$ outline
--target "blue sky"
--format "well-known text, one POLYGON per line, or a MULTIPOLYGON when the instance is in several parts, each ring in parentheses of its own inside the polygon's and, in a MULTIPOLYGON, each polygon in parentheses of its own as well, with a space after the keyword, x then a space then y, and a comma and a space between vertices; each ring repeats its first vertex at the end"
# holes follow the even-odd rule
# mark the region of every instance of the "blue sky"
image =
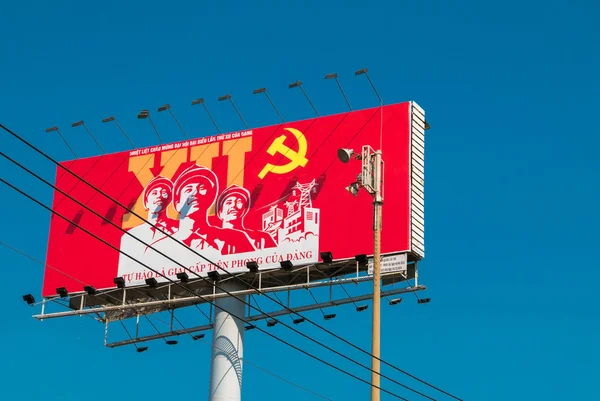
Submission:
MULTIPOLYGON (((287 121, 314 116, 302 94, 286 87, 299 78, 321 114, 345 111, 345 103, 333 82, 322 79, 326 73, 337 72, 354 109, 378 105, 368 82, 352 73, 365 66, 386 103, 415 100, 425 109, 432 128, 427 134, 426 231, 428 255, 421 265, 421 281, 433 302, 418 306, 412 296, 393 308, 383 304, 382 358, 467 400, 542 399, 546 400, 597 399, 600 354, 597 288, 600 275, 596 252, 599 190, 597 150, 600 142, 594 119, 600 99, 598 43, 600 8, 594 1, 548 1, 460 2, 431 1, 413 2, 296 1, 276 2, 125 2, 7 2, 0 11, 0 121, 60 160, 71 156, 56 136, 45 134, 43 129, 57 124, 80 156, 96 155, 98 150, 84 131, 69 128, 72 122, 83 119, 108 151, 126 150, 128 144, 114 127, 99 124, 101 119, 114 114, 139 147, 155 143, 150 126, 135 119, 140 109, 152 110, 168 101, 190 135, 201 136, 216 132, 202 109, 190 107, 190 100, 203 96, 223 132, 243 128, 233 109, 215 99, 230 92, 249 126, 276 124, 277 116, 264 99, 251 95, 254 88, 265 86, 287 121)), ((0 346, 5 368, 0 384, 0 399, 78 400, 90 391, 115 400, 181 398, 203 399, 208 392, 210 346, 183 339, 176 348, 153 342, 149 351, 139 355, 130 348, 109 349, 102 346, 103 326, 85 317, 38 322, 20 298, 25 293, 40 294, 43 267, 0 245, 5 287, 0 346)), ((369 387, 344 376, 255 331, 247 333, 246 360, 335 400, 368 398, 369 387)), ((0 240, 43 260, 49 225, 49 213, 5 187, 0 187, 3 210, 0 240)), ((252 367, 244 367, 244 400, 318 399, 252 367)), ((339 307, 337 319, 322 324, 367 350, 370 346, 370 314, 357 314, 352 307, 339 307)), ((55 177, 51 164, 0 132, 0 147, 49 179, 55 177)), ((0 176, 14 182, 46 203, 51 202, 51 190, 2 160, 0 176)), ((280 326, 272 332, 368 380, 371 374, 304 341, 280 326)), ((307 324, 299 329, 367 365, 369 359, 307 324)), ((165 114, 153 118, 166 141, 182 139, 177 127, 165 114)), ((382 372, 442 400, 447 399, 390 370, 382 372)), ((412 400, 421 399, 383 380, 382 385, 412 400)), ((187 324, 197 324, 198 315, 188 315, 187 324)))

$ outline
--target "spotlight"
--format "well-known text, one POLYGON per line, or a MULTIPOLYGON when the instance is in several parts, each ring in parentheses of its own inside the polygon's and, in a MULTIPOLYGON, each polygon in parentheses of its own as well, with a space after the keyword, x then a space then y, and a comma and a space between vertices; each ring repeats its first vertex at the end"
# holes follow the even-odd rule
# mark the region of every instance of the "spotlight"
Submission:
POLYGON ((115 277, 113 280, 114 284, 118 286, 117 287, 121 289, 125 288, 125 281, 123 277, 115 277))
POLYGON ((424 129, 427 130, 431 129, 430 128, 430 124, 426 121, 425 120, 425 125, 424 129))
POLYGON ((368 258, 366 254, 355 255, 355 261, 357 261, 358 262, 360 266, 364 266, 368 264, 368 258))
POLYGON ((298 319, 294 319, 293 322, 295 324, 299 324, 304 322, 305 320, 305 318, 296 318, 298 319))
POLYGON ((418 302, 419 304, 423 304, 428 303, 431 301, 431 298, 421 298, 423 299, 419 299, 418 302))
POLYGON ((180 272, 176 274, 177 280, 178 278, 181 282, 186 283, 189 281, 189 277, 187 273, 185 272, 180 272))
POLYGON ((280 264, 281 268, 286 271, 291 271, 293 268, 293 264, 291 261, 287 260, 280 262, 280 264))
POLYGON ((256 89, 253 91, 253 95, 254 94, 262 93, 266 91, 266 88, 258 88, 260 89, 256 89))
POLYGON ((225 94, 227 95, 224 95, 218 98, 218 101, 222 101, 227 100, 231 98, 231 95, 229 94, 225 94))
POLYGON ((109 116, 111 117, 104 118, 102 121, 102 123, 105 123, 110 122, 116 119, 115 118, 114 116, 113 116, 109 116))
POLYGON ((147 110, 142 110, 138 115, 138 119, 144 119, 149 117, 149 111, 147 110))
POLYGON ((322 259, 324 263, 332 263, 333 259, 332 258, 332 253, 330 252, 322 252, 320 253, 321 259, 322 259))
POLYGON ((44 131, 47 132, 58 131, 58 127, 57 126, 53 126, 53 127, 48 128, 44 131))
POLYGON ((174 345, 178 344, 178 341, 176 340, 168 340, 164 342, 168 345, 174 345))
POLYGON ((364 74, 368 72, 368 69, 366 68, 359 70, 355 72, 355 75, 360 75, 364 74))
POLYGON ((276 325, 278 322, 278 321, 274 319, 271 319, 267 321, 267 325, 268 327, 272 327, 276 325))
POLYGON ((72 127, 76 127, 84 124, 84 122, 85 121, 81 120, 80 121, 72 123, 72 127))
POLYGON ((205 336, 205 334, 199 334, 201 335, 196 335, 192 336, 192 339, 195 341, 200 340, 198 339, 203 339, 205 336))
POLYGON ((402 298, 395 298, 397 299, 393 299, 389 301, 389 305, 393 306, 394 305, 398 304, 402 302, 402 298))
POLYGON ((204 103, 204 99, 202 98, 198 98, 200 99, 193 100, 191 104, 193 105, 202 104, 204 103))
POLYGON ((248 261, 246 264, 246 266, 250 272, 255 273, 256 273, 259 271, 259 267, 257 262, 255 261, 248 261))
POLYGON ((32 294, 27 294, 22 296, 23 300, 29 305, 33 305, 35 303, 35 299, 32 294))
POLYGON ((139 347, 135 350, 139 353, 140 353, 144 352, 148 350, 148 347, 146 346, 144 347, 139 347))
POLYGON ((357 312, 361 312, 366 310, 368 309, 368 305, 360 305, 362 306, 357 306, 356 309, 357 312))
POLYGON ((336 314, 326 314, 328 315, 324 315, 324 319, 326 320, 330 320, 336 317, 336 314))
POLYGON ((62 298, 64 298, 68 296, 68 292, 66 288, 64 287, 60 287, 56 289, 56 293, 62 298))
POLYGON ((248 325, 244 327, 245 331, 251 330, 256 328, 256 326, 252 325, 248 325))
POLYGON ((152 288, 156 288, 158 283, 156 279, 152 277, 145 280, 146 284, 147 285, 152 288))
POLYGON ((213 271, 209 271, 208 274, 207 274, 210 279, 215 282, 220 281, 221 277, 218 271, 214 270, 213 271))
POLYGON ((289 84, 289 89, 294 88, 302 85, 302 82, 300 81, 296 81, 296 82, 289 84))
POLYGON ((355 152, 351 149, 342 148, 338 149, 337 154, 339 160, 344 163, 348 163, 352 158, 355 152))
POLYGON ((166 104, 158 108, 158 112, 166 111, 166 110, 170 109, 170 104, 166 104))
POLYGON ((333 73, 331 74, 327 74, 325 77, 325 79, 334 79, 338 77, 338 74, 337 73, 333 73))
POLYGON ((359 185, 356 181, 355 183, 353 183, 347 187, 345 189, 349 192, 354 196, 358 196, 359 189, 359 185))
POLYGON ((93 286, 84 286, 84 291, 88 293, 88 295, 94 295, 98 292, 97 291, 93 286))

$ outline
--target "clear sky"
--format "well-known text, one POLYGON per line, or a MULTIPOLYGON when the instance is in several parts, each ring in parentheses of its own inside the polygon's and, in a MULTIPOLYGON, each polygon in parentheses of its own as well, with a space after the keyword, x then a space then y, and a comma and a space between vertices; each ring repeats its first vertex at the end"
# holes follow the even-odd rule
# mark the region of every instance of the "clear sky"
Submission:
MULTIPOLYGON (((599 400, 600 355, 597 286, 600 265, 597 261, 600 140, 594 118, 600 105, 599 4, 590 0, 554 1, 394 1, 291 1, 250 2, 64 1, 4 2, 0 10, 0 121, 61 161, 72 156, 56 136, 43 130, 57 124, 81 157, 99 153, 86 133, 69 125, 82 118, 108 151, 120 151, 129 146, 114 126, 100 125, 100 119, 114 114, 139 147, 156 143, 149 125, 136 119, 137 112, 170 103, 183 126, 195 137, 216 133, 202 109, 190 107, 191 100, 202 96, 224 132, 243 128, 232 108, 215 99, 230 92, 248 124, 255 127, 277 123, 277 117, 264 98, 253 96, 252 89, 265 86, 287 121, 314 116, 301 93, 286 86, 299 78, 322 115, 344 111, 346 106, 334 83, 323 79, 325 74, 337 71, 354 109, 376 106, 378 101, 364 77, 354 77, 354 70, 366 67, 386 103, 415 100, 425 109, 432 128, 427 134, 426 228, 427 256, 421 266, 420 283, 427 286, 432 303, 418 306, 412 296, 396 307, 382 306, 382 358, 467 400, 599 400)), ((20 297, 29 291, 39 298, 43 267, 0 245, 1 268, 5 276, 0 347, 4 368, 0 378, 0 399, 78 400, 90 394, 114 401, 207 398, 210 346, 183 338, 175 348, 156 342, 142 355, 129 348, 108 349, 103 346, 103 326, 85 317, 38 322, 20 297)), ((247 333, 246 360, 334 400, 369 399, 369 387, 336 372, 255 331, 247 333)), ((2 185, 0 240, 43 260, 50 214, 2 185)), ((317 398, 250 366, 244 367, 244 400, 308 400, 317 398)), ((370 313, 357 314, 350 306, 337 308, 337 319, 323 323, 316 311, 308 315, 362 347, 370 349, 370 313)), ((49 179, 54 178, 53 166, 1 132, 0 147, 49 179)), ((1 160, 0 174, 50 204, 52 191, 1 160)), ((301 340, 281 326, 272 332, 369 380, 370 373, 301 340)), ((303 325, 297 328, 368 365, 369 359, 312 327, 303 325)), ((167 141, 181 140, 179 129, 166 114, 153 119, 167 141)), ((441 400, 446 399, 386 367, 383 372, 441 400)), ((381 385, 412 400, 422 399, 384 380, 381 385)))

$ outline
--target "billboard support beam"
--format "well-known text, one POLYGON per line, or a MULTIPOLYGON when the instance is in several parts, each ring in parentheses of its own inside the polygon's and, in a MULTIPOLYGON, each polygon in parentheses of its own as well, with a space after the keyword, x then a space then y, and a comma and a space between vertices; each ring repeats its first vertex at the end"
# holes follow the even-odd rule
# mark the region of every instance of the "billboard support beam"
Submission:
MULTIPOLYGON (((244 345, 244 322, 233 316, 244 316, 246 295, 222 298, 217 299, 214 315, 210 380, 209 401, 241 401, 243 351, 244 345)), ((229 291, 233 291, 243 289, 240 283, 230 281, 222 284, 229 291)))

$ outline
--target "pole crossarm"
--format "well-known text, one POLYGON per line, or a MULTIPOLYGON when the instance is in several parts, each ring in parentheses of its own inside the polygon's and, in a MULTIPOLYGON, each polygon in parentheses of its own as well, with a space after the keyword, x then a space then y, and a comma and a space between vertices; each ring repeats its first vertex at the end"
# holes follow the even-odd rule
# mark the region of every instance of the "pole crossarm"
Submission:
MULTIPOLYGON (((367 301, 372 299, 372 293, 359 296, 347 297, 339 299, 292 308, 293 313, 286 309, 279 310, 274 312, 269 312, 268 317, 265 313, 244 318, 249 322, 258 321, 273 317, 277 317, 282 316, 309 311, 326 307, 338 306, 361 301, 367 301)), ((187 335, 213 329, 213 323, 184 329, 172 330, 167 332, 120 341, 106 344, 107 347, 112 348, 145 342, 174 336, 187 335)), ((426 290, 426 286, 418 285, 418 286, 394 289, 381 292, 380 296, 384 297, 426 290)), ((232 292, 237 295, 244 291, 232 292)))

